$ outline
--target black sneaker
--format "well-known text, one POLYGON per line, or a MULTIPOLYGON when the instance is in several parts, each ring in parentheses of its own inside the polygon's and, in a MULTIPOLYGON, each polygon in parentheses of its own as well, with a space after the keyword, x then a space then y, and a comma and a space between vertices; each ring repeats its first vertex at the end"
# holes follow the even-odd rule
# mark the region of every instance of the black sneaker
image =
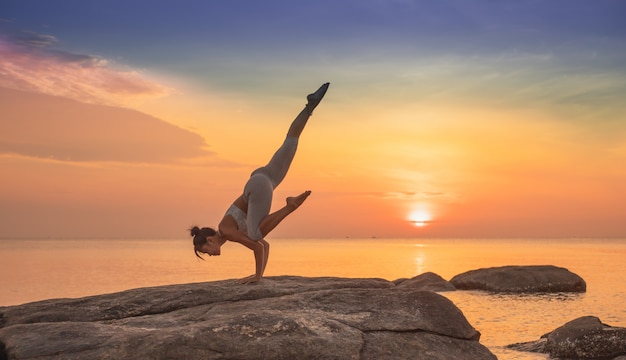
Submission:
POLYGON ((312 108, 314 108, 320 103, 329 87, 330 83, 325 83, 315 92, 307 96, 308 104, 306 104, 312 108))

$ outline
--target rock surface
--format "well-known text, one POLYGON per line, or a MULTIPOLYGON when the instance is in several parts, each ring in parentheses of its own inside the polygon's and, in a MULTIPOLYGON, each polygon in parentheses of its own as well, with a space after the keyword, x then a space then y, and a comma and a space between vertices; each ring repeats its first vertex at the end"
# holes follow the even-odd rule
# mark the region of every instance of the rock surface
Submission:
POLYGON ((626 357, 626 328, 616 327, 612 327, 601 322, 599 318, 592 316, 586 316, 575 319, 569 322, 547 334, 543 335, 542 338, 536 341, 509 345, 508 347, 515 350, 548 353, 551 358, 574 359, 620 359, 626 357))
POLYGON ((452 291, 456 290, 455 286, 438 275, 434 273, 430 272, 426 272, 410 279, 400 279, 393 281, 397 286, 401 288, 409 288, 422 290, 439 292, 452 291))
POLYGON ((481 269, 469 271, 455 276, 449 281, 458 289, 463 290, 483 290, 493 292, 522 293, 553 292, 586 292, 586 283, 582 278, 566 269, 550 265, 542 266, 507 266, 481 269))
POLYGON ((432 292, 397 286, 393 282, 377 279, 313 278, 282 276, 265 278, 260 284, 240 285, 231 280, 205 283, 165 286, 130 290, 119 293, 75 299, 56 299, 9 307, 0 308, 0 359, 198 359, 382 359, 495 359, 494 355, 478 342, 480 335, 467 321, 459 309, 445 297, 432 292))

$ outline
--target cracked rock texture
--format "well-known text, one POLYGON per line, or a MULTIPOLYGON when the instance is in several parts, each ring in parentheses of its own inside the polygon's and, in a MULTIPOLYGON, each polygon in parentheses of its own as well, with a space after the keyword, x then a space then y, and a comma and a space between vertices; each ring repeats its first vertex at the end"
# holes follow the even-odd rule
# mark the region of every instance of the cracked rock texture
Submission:
POLYGON ((111 294, 75 299, 57 299, 0 308, 0 359, 296 359, 496 359, 494 355, 478 341, 480 334, 468 322, 460 310, 448 299, 436 293, 419 289, 407 283, 401 287, 382 279, 315 278, 279 276, 264 278, 262 282, 252 285, 240 285, 232 280, 137 289, 111 294))

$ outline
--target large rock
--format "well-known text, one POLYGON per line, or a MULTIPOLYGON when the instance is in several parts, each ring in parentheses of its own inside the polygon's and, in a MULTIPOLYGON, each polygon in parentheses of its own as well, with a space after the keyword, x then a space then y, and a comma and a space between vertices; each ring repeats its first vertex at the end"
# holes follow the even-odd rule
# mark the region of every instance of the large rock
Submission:
POLYGON ((454 291, 457 289, 451 283, 447 281, 437 274, 430 272, 426 272, 414 277, 410 279, 404 279, 406 278, 395 280, 394 282, 398 287, 403 288, 409 288, 422 290, 427 291, 443 292, 450 291, 454 291))
POLYGON ((548 353, 551 358, 574 359, 624 359, 626 355, 626 328, 612 327, 601 322, 599 318, 592 316, 584 316, 571 321, 543 336, 539 340, 523 343, 509 345, 508 347, 515 350, 548 353))
POLYGON ((75 299, 60 299, 0 308, 0 359, 214 359, 378 359, 383 358, 406 359, 495 359, 494 355, 478 342, 480 335, 467 321, 459 309, 446 298, 433 292, 397 287, 394 283, 379 279, 308 278, 282 276, 265 278, 262 282, 252 285, 240 285, 231 280, 206 283, 166 286, 131 290, 119 293, 75 299))
POLYGON ((457 289, 470 290, 482 290, 494 292, 525 293, 550 292, 586 292, 586 283, 581 277, 571 272, 566 269, 550 265, 544 266, 509 266, 479 269, 470 271, 454 276, 450 281, 457 289))

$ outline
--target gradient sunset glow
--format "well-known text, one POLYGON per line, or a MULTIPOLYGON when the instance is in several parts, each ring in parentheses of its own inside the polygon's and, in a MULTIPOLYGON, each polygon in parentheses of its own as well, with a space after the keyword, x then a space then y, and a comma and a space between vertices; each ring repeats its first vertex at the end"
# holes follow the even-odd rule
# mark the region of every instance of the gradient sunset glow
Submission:
POLYGON ((626 237, 626 68, 626 3, 618 1, 352 1, 295 2, 291 1, 74 1, 52 2, 9 0, 0 5, 0 158, 2 185, 0 189, 0 237, 179 237, 192 224, 214 226, 241 189, 250 172, 267 161, 284 136, 290 122, 305 103, 305 96, 327 80, 333 85, 309 122, 289 175, 274 195, 277 208, 287 196, 313 190, 306 204, 271 234, 277 237, 626 237))

